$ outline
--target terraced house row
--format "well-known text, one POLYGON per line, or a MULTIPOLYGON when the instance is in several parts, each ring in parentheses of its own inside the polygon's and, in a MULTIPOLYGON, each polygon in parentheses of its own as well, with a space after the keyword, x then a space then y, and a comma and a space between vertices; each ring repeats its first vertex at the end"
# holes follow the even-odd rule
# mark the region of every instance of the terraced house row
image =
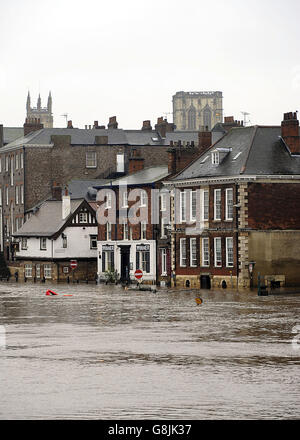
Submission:
MULTIPOLYGON (((77 200, 88 199, 87 194, 93 194, 93 208, 99 224, 84 225, 80 221, 74 225, 81 233, 86 253, 82 258, 82 273, 88 257, 95 270, 87 276, 103 281, 112 273, 124 283, 134 279, 135 269, 142 269, 144 282, 188 288, 232 287, 246 288, 257 285, 258 274, 262 275, 267 283, 290 286, 300 284, 300 144, 299 122, 296 113, 285 113, 280 126, 246 126, 229 117, 209 131, 195 132, 178 132, 165 121, 159 118, 155 132, 146 120, 141 131, 123 131, 116 128, 97 128, 81 131, 70 127, 60 132, 51 132, 59 129, 40 129, 3 146, 0 151, 2 161, 0 179, 2 194, 1 218, 4 250, 8 235, 18 247, 13 259, 24 269, 25 265, 32 264, 32 274, 36 269, 33 264, 42 264, 42 254, 47 274, 55 274, 55 279, 65 279, 67 260, 79 257, 68 250, 74 228, 68 215, 63 221, 69 232, 49 227, 48 235, 49 247, 58 245, 56 255, 48 258, 43 249, 39 249, 37 257, 20 248, 20 243, 30 232, 32 244, 35 236, 33 217, 44 211, 43 204, 51 202, 51 193, 59 180, 60 193, 74 179, 86 179, 85 193, 78 193, 77 200), (97 229, 97 247, 95 243, 96 232, 87 233, 87 225, 97 229), (138 218, 137 224, 132 223, 133 218, 138 218), (141 217, 142 212, 147 213, 146 218, 141 217), (106 167, 109 171, 98 173, 106 167), (113 221, 110 214, 114 210, 113 221)), ((45 236, 45 231, 41 230, 39 237, 45 236)), ((69 196, 74 199, 71 189, 69 196)))
MULTIPOLYGON (((198 155, 184 162, 183 155, 180 169, 174 167, 175 156, 170 149, 169 166, 165 176, 157 182, 153 175, 152 187, 158 183, 165 193, 160 195, 159 222, 154 222, 150 216, 148 222, 134 227, 137 232, 132 235, 125 233, 104 233, 108 230, 113 232, 112 225, 99 225, 98 244, 99 258, 104 249, 110 251, 110 257, 98 262, 98 273, 101 277, 108 267, 107 262, 122 274, 122 279, 133 279, 134 270, 140 267, 144 272, 146 281, 173 285, 182 288, 238 287, 247 288, 257 285, 258 273, 265 278, 267 284, 274 283, 281 286, 300 284, 300 259, 298 251, 300 243, 300 147, 299 124, 296 113, 286 113, 280 126, 259 126, 245 127, 241 124, 225 132, 212 146, 208 139, 198 155), (139 259, 137 250, 142 244, 149 254, 139 259), (126 246, 127 258, 123 257, 122 250, 126 246), (165 218, 166 202, 170 215, 165 218), (160 242, 159 238, 166 237, 166 242, 160 242)), ((140 189, 141 193, 131 201, 141 207, 134 216, 140 217, 144 203, 142 175, 140 171, 124 182, 128 191, 128 185, 140 189)), ((153 192, 147 191, 148 211, 153 213, 153 192)), ((130 214, 123 227, 126 232, 131 229, 130 214)), ((111 182, 110 187, 120 190, 122 182, 111 182)), ((113 207, 109 203, 107 211, 113 207)), ((128 200, 129 191, 124 197, 128 200)))

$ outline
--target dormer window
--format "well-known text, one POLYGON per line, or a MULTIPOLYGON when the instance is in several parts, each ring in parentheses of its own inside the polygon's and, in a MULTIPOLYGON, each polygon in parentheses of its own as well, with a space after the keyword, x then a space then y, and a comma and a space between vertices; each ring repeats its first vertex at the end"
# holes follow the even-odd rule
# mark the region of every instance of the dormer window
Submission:
POLYGON ((215 165, 219 165, 220 161, 219 153, 218 151, 214 151, 213 153, 212 151, 212 164, 215 165))

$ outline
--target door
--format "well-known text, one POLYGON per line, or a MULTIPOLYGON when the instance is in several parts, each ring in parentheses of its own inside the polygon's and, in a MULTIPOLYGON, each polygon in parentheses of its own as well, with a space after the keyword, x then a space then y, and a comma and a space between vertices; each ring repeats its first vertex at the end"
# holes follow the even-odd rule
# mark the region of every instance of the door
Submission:
POLYGON ((121 266, 120 276, 121 282, 129 282, 130 280, 130 246, 120 246, 120 250, 121 254, 120 256, 121 266))

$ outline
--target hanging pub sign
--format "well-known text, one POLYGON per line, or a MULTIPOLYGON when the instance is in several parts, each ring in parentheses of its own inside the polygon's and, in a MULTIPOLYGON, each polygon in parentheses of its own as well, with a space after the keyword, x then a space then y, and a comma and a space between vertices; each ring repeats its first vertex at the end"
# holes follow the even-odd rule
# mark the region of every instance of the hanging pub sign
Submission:
POLYGON ((102 251, 114 251, 114 245, 110 245, 104 244, 106 245, 102 245, 102 251))
POLYGON ((136 251, 150 251, 150 245, 148 244, 138 244, 136 247, 136 251))

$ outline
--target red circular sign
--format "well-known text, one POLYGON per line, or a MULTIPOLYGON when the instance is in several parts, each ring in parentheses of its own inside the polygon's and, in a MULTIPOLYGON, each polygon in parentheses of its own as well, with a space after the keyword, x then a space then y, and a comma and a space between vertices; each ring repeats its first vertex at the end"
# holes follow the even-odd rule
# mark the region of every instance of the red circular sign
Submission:
POLYGON ((70 265, 71 269, 76 269, 77 267, 77 261, 75 260, 71 260, 70 265))
POLYGON ((138 269, 134 272, 136 273, 134 274, 136 279, 141 279, 143 277, 143 273, 142 270, 138 269))

